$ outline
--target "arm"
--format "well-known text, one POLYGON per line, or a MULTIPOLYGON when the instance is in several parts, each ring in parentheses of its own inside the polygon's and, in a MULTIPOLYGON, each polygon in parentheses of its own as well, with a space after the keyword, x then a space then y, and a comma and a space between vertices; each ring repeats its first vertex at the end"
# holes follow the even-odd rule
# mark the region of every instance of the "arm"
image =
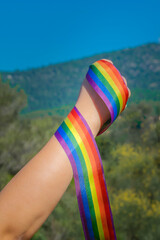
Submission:
MULTIPOLYGON (((52 137, 36 156, 28 162, 6 186, 0 194, 0 239, 4 240, 7 239, 30 239, 43 223, 55 207, 66 190, 73 176, 72 168, 68 159, 64 151, 57 140, 53 135, 52 137)), ((88 123, 94 136, 96 136, 100 128, 106 120, 110 118, 109 112, 106 106, 96 93, 91 87, 85 79, 80 91, 76 106, 82 114, 88 123)))
MULTIPOLYGON (((68 159, 64 151, 57 140, 53 135, 52 137, 36 156, 27 163, 14 177, 5 187, 0 194, 0 239, 20 239, 29 239, 38 229, 53 210, 66 190, 73 176, 72 168, 68 159)), ((85 79, 84 79, 76 105, 79 110, 87 121, 95 137, 96 136, 101 126, 109 116, 109 112, 105 105, 85 79), (91 118, 90 116, 95 116, 91 118)))

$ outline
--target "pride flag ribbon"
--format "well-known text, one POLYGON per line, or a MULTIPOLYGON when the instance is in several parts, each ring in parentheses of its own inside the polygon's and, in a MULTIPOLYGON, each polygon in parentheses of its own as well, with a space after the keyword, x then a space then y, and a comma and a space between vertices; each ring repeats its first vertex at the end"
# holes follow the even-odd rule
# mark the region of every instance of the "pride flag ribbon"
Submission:
MULTIPOLYGON (((85 239, 116 240, 116 235, 113 220, 107 189, 104 173, 101 157, 94 137, 88 124, 75 105, 71 111, 62 123, 55 133, 55 136, 63 148, 67 155, 72 167, 79 210, 83 228, 85 239)), ((105 123, 102 127, 98 134, 99 135, 107 129, 113 122, 119 114, 125 107, 128 97, 128 90, 121 75, 113 65, 105 60, 101 60, 94 63, 90 66, 86 76, 86 78, 94 89, 107 105, 111 116, 110 123, 105 123)))
POLYGON ((128 98, 129 94, 128 89, 123 79, 123 78, 117 68, 111 63, 104 59, 97 61, 91 65, 90 66, 88 71, 86 75, 86 78, 90 84, 104 102, 109 110, 111 118, 109 123, 107 122, 104 124, 97 135, 97 136, 103 133, 114 121, 117 117, 124 109, 126 105, 128 98))

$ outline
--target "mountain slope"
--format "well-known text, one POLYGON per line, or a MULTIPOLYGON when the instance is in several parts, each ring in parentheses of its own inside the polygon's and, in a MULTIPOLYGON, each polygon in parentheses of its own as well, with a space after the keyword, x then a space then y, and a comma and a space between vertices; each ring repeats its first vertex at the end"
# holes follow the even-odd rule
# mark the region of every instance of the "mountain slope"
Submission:
POLYGON ((105 53, 82 59, 58 64, 35 69, 31 69, 23 71, 7 72, 1 71, 3 81, 9 80, 12 85, 19 84, 20 88, 24 89, 28 97, 28 106, 25 112, 29 112, 42 109, 52 109, 58 107, 58 108, 65 105, 74 104, 77 98, 80 87, 90 64, 98 59, 105 58, 112 60, 114 64, 126 78, 128 82, 128 86, 130 87, 132 94, 130 101, 138 102, 141 100, 149 100, 160 101, 160 96, 159 92, 160 88, 160 44, 151 43, 151 44, 144 45, 134 48, 126 49, 109 53, 105 53))

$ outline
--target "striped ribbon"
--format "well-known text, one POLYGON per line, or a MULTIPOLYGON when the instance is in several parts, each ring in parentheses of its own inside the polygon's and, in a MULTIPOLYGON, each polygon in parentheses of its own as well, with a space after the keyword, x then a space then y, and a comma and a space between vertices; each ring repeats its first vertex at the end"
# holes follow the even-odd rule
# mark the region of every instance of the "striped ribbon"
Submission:
MULTIPOLYGON (((116 240, 116 235, 107 190, 102 162, 96 142, 89 126, 84 118, 75 105, 74 107, 57 130, 55 136, 65 151, 70 161, 73 171, 74 178, 79 210, 84 232, 85 239, 99 239, 116 240)), ((110 63, 104 60, 100 60, 92 64, 89 68, 89 70, 86 76, 87 80, 103 100, 106 104, 110 112, 111 118, 110 123, 104 124, 98 134, 99 135, 107 129, 125 107, 128 97, 128 90, 118 70, 110 63)))
POLYGON ((104 59, 102 59, 90 65, 89 70, 87 73, 86 78, 91 85, 104 102, 108 108, 111 116, 110 123, 106 122, 102 127, 97 135, 99 135, 103 133, 113 122, 117 117, 124 109, 126 105, 128 99, 128 95, 129 95, 128 89, 120 73, 115 67, 112 63, 109 62, 104 59))

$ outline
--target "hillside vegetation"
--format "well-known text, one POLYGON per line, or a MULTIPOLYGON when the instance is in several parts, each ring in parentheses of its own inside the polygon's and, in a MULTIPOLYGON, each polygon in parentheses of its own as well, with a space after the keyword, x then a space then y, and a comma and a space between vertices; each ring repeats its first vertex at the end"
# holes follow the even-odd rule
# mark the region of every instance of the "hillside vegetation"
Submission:
MULTIPOLYGON (((160 45, 151 44, 140 47, 101 55, 98 58, 106 57, 112 59, 115 64, 124 74, 132 91, 132 96, 129 105, 107 131, 96 139, 103 163, 105 176, 118 240, 160 240, 160 193, 159 189, 160 183, 160 103, 159 99, 160 69, 160 57, 158 53, 160 50, 160 45)), ((3 82, 0 77, 0 189, 2 189, 10 180, 47 142, 54 133, 63 120, 63 116, 69 111, 77 96, 80 85, 90 62, 97 60, 97 56, 90 58, 46 67, 39 69, 30 70, 21 72, 3 73, 3 82), (28 114, 20 114, 23 110, 27 108, 28 114), (10 87, 17 83, 20 86, 10 87), (7 81, 8 77, 11 84, 7 81)), ((31 240, 83 240, 84 236, 77 203, 74 181, 73 179, 70 185, 55 209, 31 240)))
POLYGON ((105 58, 110 59, 126 78, 132 93, 132 97, 130 102, 138 102, 142 100, 147 100, 160 101, 160 44, 148 44, 139 47, 101 54, 82 59, 35 69, 26 70, 26 71, 5 72, 1 71, 2 78, 5 82, 8 78, 12 86, 18 84, 20 88, 24 89, 28 97, 28 107, 22 112, 31 112, 37 110, 48 110, 49 113, 53 115, 57 112, 59 114, 66 115, 65 106, 68 105, 72 106, 76 101, 81 84, 84 78, 90 64, 99 59, 105 58))

